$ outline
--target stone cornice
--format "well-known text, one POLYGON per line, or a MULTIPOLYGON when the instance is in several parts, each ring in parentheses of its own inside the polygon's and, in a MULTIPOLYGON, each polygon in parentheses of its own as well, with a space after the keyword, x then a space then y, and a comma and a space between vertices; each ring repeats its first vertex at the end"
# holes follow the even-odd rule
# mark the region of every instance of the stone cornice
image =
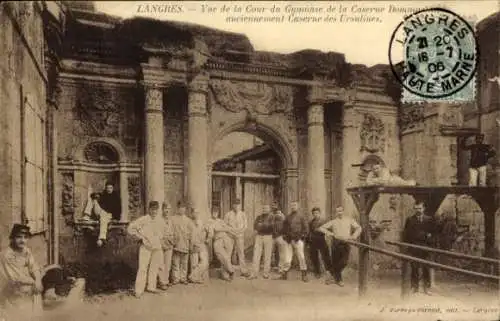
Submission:
MULTIPOLYGON (((98 164, 80 161, 64 160, 58 160, 58 170, 62 172, 74 171, 97 172, 101 173, 104 172, 117 171, 129 173, 138 173, 142 172, 142 162, 123 162, 116 164, 98 164)), ((182 174, 184 168, 183 164, 171 163, 164 163, 164 173, 175 173, 182 174)))
POLYGON ((289 78, 293 78, 293 72, 286 68, 281 68, 273 66, 269 66, 253 64, 248 64, 235 62, 223 61, 208 61, 205 66, 209 70, 215 70, 237 72, 271 76, 289 78))
POLYGON ((60 61, 61 73, 68 75, 79 75, 83 77, 88 76, 92 76, 107 77, 126 80, 135 80, 137 77, 137 72, 134 68, 126 66, 120 66, 101 63, 77 60, 69 59, 63 59, 60 61))
POLYGON ((162 68, 154 65, 143 63, 141 67, 143 78, 143 82, 147 84, 154 84, 160 86, 167 87, 173 83, 187 84, 187 73, 183 72, 174 71, 162 68))

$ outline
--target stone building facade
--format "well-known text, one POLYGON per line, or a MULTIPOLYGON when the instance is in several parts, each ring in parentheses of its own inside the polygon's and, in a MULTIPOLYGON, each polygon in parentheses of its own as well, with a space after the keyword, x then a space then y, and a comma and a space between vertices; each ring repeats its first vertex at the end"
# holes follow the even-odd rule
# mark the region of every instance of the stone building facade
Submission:
POLYGON ((58 3, 26 2, 3 2, 0 6, 0 68, 1 75, 0 98, 2 106, 0 116, 0 161, 2 165, 0 171, 0 244, 2 248, 8 246, 8 236, 12 223, 28 223, 34 236, 31 245, 35 256, 41 265, 57 261, 58 249, 57 224, 55 220, 56 205, 55 201, 56 189, 55 178, 56 158, 56 142, 55 125, 57 113, 54 89, 58 55, 65 15, 58 3))
MULTIPOLYGON (((134 267, 136 246, 123 232, 127 222, 143 215, 148 201, 157 200, 175 205, 181 199, 187 200, 207 218, 212 201, 213 151, 214 143, 236 130, 254 134, 274 150, 279 160, 279 192, 276 197, 285 213, 290 201, 299 201, 304 211, 318 205, 329 216, 338 204, 356 216, 357 212, 346 188, 362 185, 371 161, 380 160, 392 171, 426 185, 449 185, 460 182, 457 139, 446 131, 471 126, 477 128, 479 119, 489 141, 494 140, 494 114, 498 115, 498 103, 487 104, 493 94, 480 86, 481 111, 469 111, 468 107, 445 104, 398 106, 398 87, 392 83, 389 65, 369 67, 347 63, 343 54, 305 50, 290 54, 255 51, 246 36, 195 25, 142 18, 123 19, 96 12, 90 3, 56 2, 39 5, 29 3, 35 13, 28 18, 16 13, 22 5, 2 4, 2 56, 11 58, 2 61, 2 100, 8 112, 2 115, 2 159, 7 166, 3 166, 1 225, 3 236, 12 223, 32 214, 21 214, 29 199, 24 180, 31 175, 22 159, 42 171, 43 191, 33 191, 43 199, 43 210, 35 219, 42 218, 36 242, 42 262, 55 262, 60 258, 65 263, 84 262, 90 266, 119 261, 130 267, 134 267), (122 214, 120 220, 111 225, 109 246, 97 251, 85 237, 96 232, 80 223, 89 190, 101 190, 109 179, 121 195, 122 214), (23 139, 20 110, 26 104, 42 116, 38 136, 23 139), (27 149, 41 144, 42 148, 31 161, 27 149)), ((384 237, 397 239, 407 212, 408 200, 383 195, 373 209, 372 220, 391 222, 391 228, 384 237)))

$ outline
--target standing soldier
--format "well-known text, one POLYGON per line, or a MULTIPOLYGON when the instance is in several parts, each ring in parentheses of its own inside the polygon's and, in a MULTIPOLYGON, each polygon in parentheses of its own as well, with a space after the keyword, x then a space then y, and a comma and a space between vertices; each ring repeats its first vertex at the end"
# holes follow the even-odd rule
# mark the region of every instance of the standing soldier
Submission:
POLYGON ((271 217, 273 232, 272 237, 273 235, 273 243, 274 247, 273 251, 277 250, 279 259, 278 264, 278 270, 281 275, 285 272, 286 258, 286 252, 288 244, 283 237, 283 227, 285 219, 285 216, 279 209, 278 205, 275 201, 272 205, 271 213, 271 217))
POLYGON ((304 240, 308 237, 309 231, 307 220, 302 213, 299 213, 298 208, 298 203, 294 201, 291 205, 291 212, 285 219, 283 229, 283 237, 287 244, 285 248, 285 256, 284 265, 281 277, 281 279, 286 280, 290 268, 294 253, 298 259, 303 281, 308 283, 307 268, 304 251, 304 240))
POLYGON ((40 270, 27 244, 30 233, 29 226, 18 224, 13 225, 10 235, 10 246, 0 254, 0 307, 0 311, 4 310, 7 314, 5 320, 32 320, 33 317, 39 316, 42 310, 42 303, 41 294, 43 290, 41 275, 40 270))
POLYGON ((233 234, 231 234, 232 240, 232 244, 231 248, 236 251, 242 276, 249 276, 249 274, 246 266, 244 250, 245 250, 244 237, 244 233, 247 228, 247 220, 246 215, 241 209, 241 202, 238 198, 233 202, 232 209, 225 215, 224 220, 228 226, 233 230, 233 234))
MULTIPOLYGON (((414 206, 414 214, 406 219, 403 235, 403 241, 407 243, 423 246, 432 246, 435 228, 433 219, 425 215, 424 216, 425 208, 423 201, 417 201, 414 206)), ((415 293, 419 292, 420 269, 422 269, 422 276, 424 284, 423 288, 425 293, 430 295, 431 280, 429 267, 418 263, 413 262, 410 264, 411 268, 411 284, 412 292, 415 293)), ((426 259, 429 257, 429 252, 423 250, 408 248, 407 253, 417 258, 426 259)))
POLYGON ((157 288, 157 280, 160 266, 163 260, 163 255, 161 239, 164 228, 164 222, 163 218, 158 216, 159 204, 157 201, 151 201, 148 207, 149 211, 148 215, 143 216, 130 223, 128 227, 128 233, 140 239, 141 243, 139 249, 138 268, 135 285, 135 295, 137 298, 141 297, 145 289, 149 292, 156 293, 160 292, 157 288))
POLYGON ((192 212, 193 227, 193 231, 191 245, 190 250, 191 268, 191 272, 189 276, 189 281, 193 283, 204 283, 208 277, 209 261, 208 254, 208 250, 207 243, 209 239, 207 226, 204 224, 200 218, 199 212, 194 208, 192 212))
POLYGON ((271 218, 272 214, 270 214, 271 209, 269 205, 263 205, 263 213, 257 217, 254 224, 254 228, 256 232, 254 247, 253 260, 253 271, 251 277, 253 279, 257 278, 260 268, 260 264, 263 255, 264 259, 263 277, 268 280, 271 267, 271 260, 273 245, 273 228, 271 218))
POLYGON ((321 216, 321 212, 319 207, 314 207, 312 210, 313 219, 310 222, 310 230, 309 243, 311 260, 313 265, 316 278, 321 278, 321 270, 319 257, 320 253, 324 263, 325 267, 328 271, 331 271, 331 258, 326 240, 325 239, 325 234, 318 229, 326 223, 326 219, 321 216))
POLYGON ((170 204, 163 203, 162 207, 164 223, 164 230, 162 236, 162 245, 164 261, 160 267, 159 278, 160 290, 166 290, 170 284, 170 277, 172 264, 172 260, 174 244, 174 230, 171 216, 170 215, 171 208, 170 204))
POLYGON ((357 223, 355 219, 349 216, 344 216, 344 210, 342 206, 338 206, 336 209, 336 215, 334 219, 329 221, 319 228, 319 231, 323 232, 325 235, 329 235, 333 237, 332 244, 332 266, 331 273, 333 276, 333 280, 327 280, 328 285, 333 281, 340 286, 344 286, 342 277, 342 273, 348 262, 350 251, 350 246, 345 240, 356 240, 362 232, 361 226, 357 223))
POLYGON ((490 158, 495 157, 496 153, 492 145, 486 144, 484 142, 484 136, 484 134, 476 135, 476 140, 475 144, 466 145, 466 139, 462 140, 461 148, 465 150, 470 150, 471 154, 470 162, 469 175, 469 186, 478 186, 478 178, 479 180, 479 186, 486 186, 487 166, 488 162, 490 158))
POLYGON ((219 209, 214 207, 212 210, 212 217, 208 223, 209 238, 212 242, 214 254, 222 265, 222 271, 221 275, 223 280, 229 281, 233 281, 234 272, 235 270, 231 262, 232 238, 228 235, 231 233, 231 229, 220 217, 220 213, 219 209))
POLYGON ((175 284, 179 283, 188 284, 187 280, 189 256, 191 245, 191 241, 194 228, 192 220, 188 217, 186 215, 187 206, 182 202, 178 202, 177 215, 172 216, 172 223, 174 231, 174 246, 172 263, 172 283, 175 284))

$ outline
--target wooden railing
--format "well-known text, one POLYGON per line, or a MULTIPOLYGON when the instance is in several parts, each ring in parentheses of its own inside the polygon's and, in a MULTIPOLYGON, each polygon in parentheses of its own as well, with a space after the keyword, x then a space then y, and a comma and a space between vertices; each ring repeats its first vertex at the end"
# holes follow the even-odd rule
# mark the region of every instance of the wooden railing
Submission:
MULTIPOLYGON (((409 268, 408 263, 413 262, 428 266, 428 267, 455 272, 488 280, 496 281, 500 283, 500 275, 489 274, 467 270, 415 257, 401 253, 376 247, 366 244, 354 241, 345 241, 349 244, 365 250, 383 254, 403 261, 401 272, 401 297, 406 298, 410 291, 410 287, 408 281, 409 268)), ((401 246, 417 248, 421 250, 443 254, 486 263, 494 263, 500 266, 500 261, 490 258, 478 257, 442 250, 400 242, 387 242, 385 243, 401 246)), ((359 265, 358 292, 361 297, 366 294, 367 286, 366 269, 369 267, 365 264, 359 265)))

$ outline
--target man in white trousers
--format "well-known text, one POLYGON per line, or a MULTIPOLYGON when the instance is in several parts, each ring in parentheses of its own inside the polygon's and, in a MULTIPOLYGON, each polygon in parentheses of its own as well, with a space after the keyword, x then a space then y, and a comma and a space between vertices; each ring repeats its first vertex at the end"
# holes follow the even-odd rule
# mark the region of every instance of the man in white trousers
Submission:
POLYGON ((233 233, 230 235, 232 239, 232 244, 231 254, 234 248, 238 258, 241 274, 241 275, 246 277, 250 275, 247 269, 246 264, 244 252, 245 248, 244 241, 244 234, 247 228, 247 218, 245 213, 241 209, 241 201, 237 198, 232 205, 232 210, 227 213, 224 218, 225 223, 232 229, 233 233))
POLYGON ((174 233, 174 229, 171 217, 171 205, 167 203, 163 203, 162 207, 164 223, 164 230, 162 234, 162 241, 163 257, 164 259, 163 264, 160 264, 159 279, 159 288, 162 290, 166 290, 170 285, 170 277, 172 266, 173 249, 175 242, 174 233))
POLYGON ((148 215, 143 216, 130 223, 128 229, 129 234, 140 239, 141 243, 139 248, 138 269, 135 284, 135 289, 134 293, 137 298, 141 297, 145 289, 149 292, 156 293, 160 292, 157 288, 157 279, 160 265, 163 261, 163 253, 161 239, 164 228, 164 221, 162 217, 158 216, 159 204, 157 201, 150 201, 148 208, 148 215))
POLYGON ((287 244, 285 254, 285 262, 281 272, 281 279, 286 280, 292 262, 293 254, 295 254, 298 260, 303 282, 308 282, 307 268, 304 250, 304 240, 309 236, 309 225, 305 216, 299 212, 298 203, 293 201, 290 206, 291 212, 285 219, 283 230, 283 237, 287 244))
POLYGON ((253 256, 253 270, 250 278, 253 279, 257 278, 259 273, 262 257, 264 258, 263 267, 263 277, 268 280, 271 267, 271 259, 273 247, 273 235, 272 214, 270 214, 271 209, 269 205, 264 205, 262 214, 257 217, 254 224, 254 230, 256 231, 253 256))

